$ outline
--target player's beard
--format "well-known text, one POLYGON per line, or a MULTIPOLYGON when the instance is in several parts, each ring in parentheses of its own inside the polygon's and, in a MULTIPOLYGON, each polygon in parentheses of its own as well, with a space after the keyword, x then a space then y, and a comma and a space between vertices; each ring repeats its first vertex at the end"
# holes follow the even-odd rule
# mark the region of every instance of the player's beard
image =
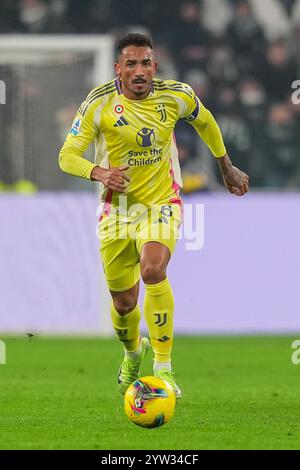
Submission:
POLYGON ((131 88, 131 92, 136 96, 140 97, 141 96, 145 96, 145 97, 149 94, 151 87, 151 82, 149 83, 146 81, 138 83, 135 83, 133 80, 131 88))

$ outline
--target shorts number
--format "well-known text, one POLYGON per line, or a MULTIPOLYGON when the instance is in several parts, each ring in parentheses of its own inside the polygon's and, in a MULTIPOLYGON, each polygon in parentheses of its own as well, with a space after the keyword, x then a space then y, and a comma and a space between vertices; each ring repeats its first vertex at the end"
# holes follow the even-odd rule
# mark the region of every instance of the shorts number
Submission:
POLYGON ((166 205, 161 207, 161 213, 163 216, 172 217, 173 213, 172 208, 170 205, 166 205))

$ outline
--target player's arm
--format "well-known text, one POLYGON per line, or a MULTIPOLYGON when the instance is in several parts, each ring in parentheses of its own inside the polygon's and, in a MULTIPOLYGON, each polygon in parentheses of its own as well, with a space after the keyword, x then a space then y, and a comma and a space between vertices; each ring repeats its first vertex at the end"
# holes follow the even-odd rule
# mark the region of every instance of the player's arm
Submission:
POLYGON ((63 171, 72 175, 101 182, 107 187, 115 191, 122 192, 126 191, 126 183, 129 179, 125 172, 129 167, 112 168, 106 169, 88 161, 84 156, 84 153, 88 147, 95 139, 99 130, 96 125, 94 116, 97 108, 97 103, 91 104, 84 102, 80 107, 73 122, 71 129, 59 154, 59 166, 63 171))
POLYGON ((232 165, 231 160, 226 153, 224 156, 218 159, 220 169, 223 177, 224 183, 228 190, 234 195, 241 196, 248 192, 249 186, 249 176, 245 173, 236 167, 232 165))
POLYGON ((200 102, 199 98, 194 95, 193 98, 186 101, 186 111, 187 115, 183 117, 195 128, 197 132, 210 149, 212 153, 218 160, 219 166, 224 180, 224 184, 231 193, 240 196, 246 193, 249 187, 249 176, 231 164, 232 162, 227 154, 226 150, 220 129, 211 112, 200 102))
POLYGON ((96 165, 85 158, 84 159, 84 154, 91 142, 93 142, 97 134, 97 129, 94 123, 94 110, 92 106, 88 107, 85 113, 81 111, 85 106, 85 102, 83 102, 76 115, 71 128, 67 136, 59 155, 59 165, 61 170, 72 175, 88 179, 91 179, 91 174, 93 169, 96 165))

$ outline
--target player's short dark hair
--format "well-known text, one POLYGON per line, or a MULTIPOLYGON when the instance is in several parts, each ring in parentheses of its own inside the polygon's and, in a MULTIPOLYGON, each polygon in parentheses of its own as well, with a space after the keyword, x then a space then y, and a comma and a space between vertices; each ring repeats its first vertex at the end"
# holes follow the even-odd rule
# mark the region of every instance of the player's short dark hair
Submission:
POLYGON ((150 47, 153 51, 153 43, 152 38, 148 35, 137 33, 129 33, 124 37, 120 39, 119 39, 117 47, 119 55, 120 54, 121 54, 124 48, 128 46, 133 45, 139 47, 150 47))

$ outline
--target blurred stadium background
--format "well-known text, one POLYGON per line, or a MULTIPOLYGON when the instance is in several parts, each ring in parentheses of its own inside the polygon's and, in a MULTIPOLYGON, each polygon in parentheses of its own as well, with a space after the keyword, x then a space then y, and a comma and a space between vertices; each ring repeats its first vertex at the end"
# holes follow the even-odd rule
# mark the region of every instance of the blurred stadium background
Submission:
MULTIPOLYGON (((115 40, 128 32, 150 32, 154 40, 159 66, 158 76, 188 82, 215 116, 222 130, 228 152, 234 163, 250 174, 251 192, 243 198, 234 198, 225 192, 216 163, 192 127, 185 123, 177 123, 176 134, 184 180, 184 203, 205 204, 205 241, 201 251, 186 251, 185 240, 180 240, 169 270, 176 297, 176 333, 283 333, 300 331, 298 282, 299 260, 300 161, 299 157, 300 87, 300 10, 300 0, 171 0, 146 2, 110 0, 0 0, 0 80, 5 94, 0 101, 0 210, 1 214, 0 273, 0 332, 65 333, 106 335, 111 333, 107 295, 98 254, 96 231, 97 185, 64 174, 58 169, 57 157, 76 110, 92 87, 113 77, 114 49, 115 40)), ((91 150, 87 158, 94 158, 91 150)))

